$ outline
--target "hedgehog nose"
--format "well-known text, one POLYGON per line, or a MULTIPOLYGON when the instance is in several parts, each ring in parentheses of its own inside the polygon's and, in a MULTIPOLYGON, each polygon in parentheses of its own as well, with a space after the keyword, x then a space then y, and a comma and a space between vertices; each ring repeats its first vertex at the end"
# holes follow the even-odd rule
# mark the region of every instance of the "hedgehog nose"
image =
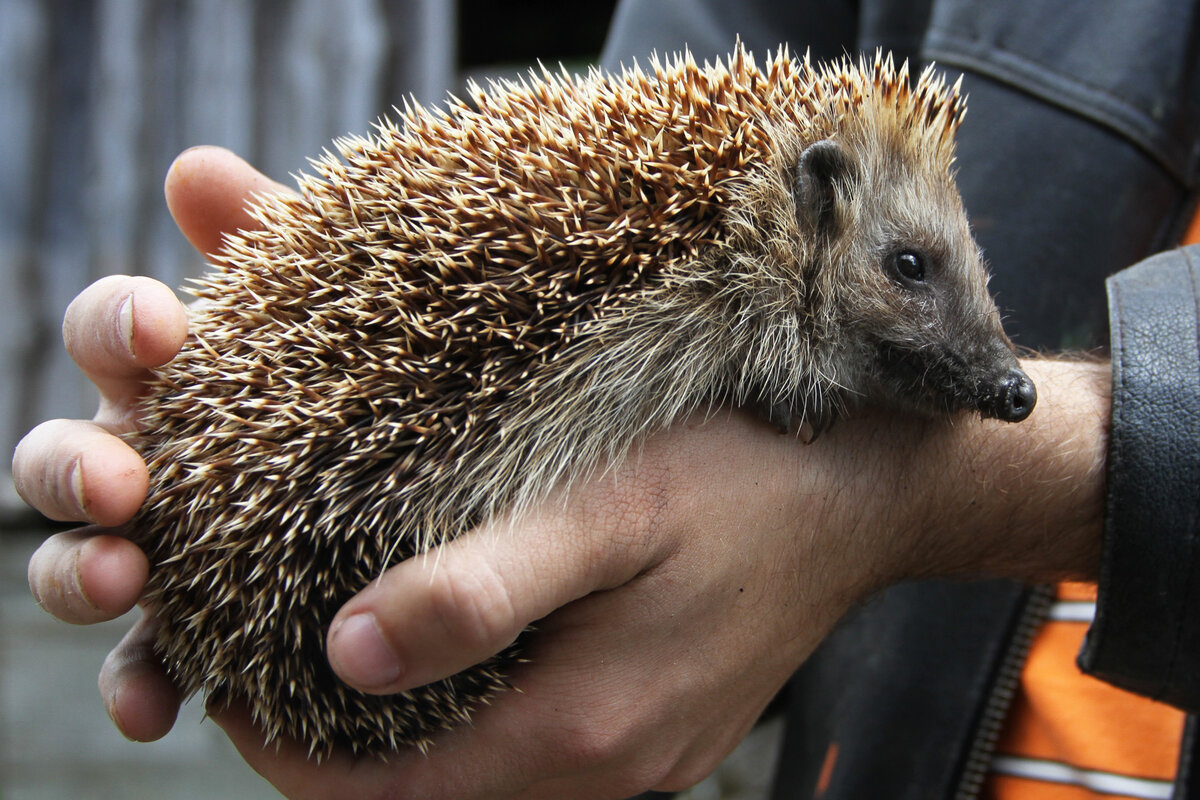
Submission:
POLYGON ((1024 372, 1013 367, 1000 383, 993 411, 996 418, 1010 422, 1018 422, 1027 418, 1036 404, 1037 396, 1036 387, 1024 372))

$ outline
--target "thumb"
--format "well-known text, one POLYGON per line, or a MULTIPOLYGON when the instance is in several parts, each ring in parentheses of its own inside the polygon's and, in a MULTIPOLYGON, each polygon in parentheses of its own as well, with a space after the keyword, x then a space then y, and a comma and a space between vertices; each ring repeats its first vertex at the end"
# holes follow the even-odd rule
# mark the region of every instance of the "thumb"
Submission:
POLYGON ((503 650, 531 623, 592 592, 619 587, 663 558, 649 543, 657 540, 646 531, 655 524, 657 507, 620 494, 615 480, 598 480, 589 484, 590 491, 574 496, 566 503, 553 497, 519 520, 499 520, 474 530, 440 548, 397 565, 344 606, 331 624, 327 650, 332 668, 347 683, 363 691, 382 694, 406 690, 455 674, 503 650))

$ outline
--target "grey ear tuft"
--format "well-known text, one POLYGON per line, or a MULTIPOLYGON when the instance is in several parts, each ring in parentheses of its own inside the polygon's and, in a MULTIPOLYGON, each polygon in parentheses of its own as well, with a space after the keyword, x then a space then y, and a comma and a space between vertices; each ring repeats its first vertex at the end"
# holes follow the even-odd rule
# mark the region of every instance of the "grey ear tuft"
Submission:
POLYGON ((853 166, 841 146, 832 140, 826 139, 811 144, 801 153, 795 168, 795 197, 798 213, 802 220, 807 220, 815 231, 829 235, 836 232, 838 216, 836 212, 837 184, 847 182, 853 178, 853 166))

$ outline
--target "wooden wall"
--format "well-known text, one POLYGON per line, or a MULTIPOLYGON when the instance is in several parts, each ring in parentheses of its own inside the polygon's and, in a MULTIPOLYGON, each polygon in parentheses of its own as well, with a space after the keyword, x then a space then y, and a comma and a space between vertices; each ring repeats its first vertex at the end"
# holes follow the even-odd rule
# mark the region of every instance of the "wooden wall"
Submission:
MULTIPOLYGON (((457 79, 454 0, 0 0, 0 443, 6 455, 26 430, 47 417, 91 417, 97 398, 62 350, 59 328, 66 303, 97 277, 113 273, 146 274, 176 286, 203 266, 174 228, 162 199, 162 179, 174 155, 193 144, 221 144, 237 151, 284 183, 337 135, 362 131, 407 95, 436 102, 457 79)), ((7 456, 0 461, 0 508, 12 508, 7 456)))

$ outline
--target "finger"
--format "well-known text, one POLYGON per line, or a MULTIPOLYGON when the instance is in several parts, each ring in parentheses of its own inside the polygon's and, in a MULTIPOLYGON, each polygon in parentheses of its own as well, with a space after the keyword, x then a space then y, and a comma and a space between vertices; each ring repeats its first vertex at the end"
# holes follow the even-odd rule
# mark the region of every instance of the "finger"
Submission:
POLYGON ((427 555, 413 558, 391 569, 342 608, 331 625, 327 646, 331 665, 344 681, 364 691, 390 694, 454 674, 504 649, 529 624, 590 592, 617 587, 662 557, 662 552, 647 550, 646 541, 661 549, 666 540, 645 533, 655 523, 645 510, 659 508, 664 476, 649 475, 645 469, 640 475, 625 475, 592 482, 588 491, 574 494, 569 505, 553 497, 517 523, 502 520, 483 527, 427 555))
POLYGON ((146 613, 107 657, 99 675, 98 687, 109 715, 123 735, 134 741, 154 741, 165 735, 174 724, 181 702, 180 692, 171 682, 155 653, 153 645, 158 623, 151 613, 146 613))
POLYGON ((210 255, 220 251, 224 235, 240 230, 258 228, 259 224, 247 211, 253 196, 280 192, 293 193, 289 188, 266 177, 234 153, 223 148, 204 146, 189 149, 178 156, 168 171, 164 187, 167 204, 182 233, 199 252, 210 255))
POLYGON ((29 583, 36 600, 47 611, 62 620, 76 624, 90 624, 115 618, 129 611, 142 593, 149 571, 148 561, 140 549, 127 539, 104 533, 94 528, 85 528, 54 535, 47 539, 32 556, 28 568, 29 583))
POLYGON ((77 296, 68 307, 63 321, 63 339, 69 354, 100 390, 102 405, 98 418, 124 430, 132 426, 128 416, 134 399, 138 396, 148 368, 158 366, 172 359, 183 344, 187 331, 187 313, 175 294, 162 283, 143 277, 109 276, 94 283, 77 296))
POLYGON ((90 521, 105 527, 112 527, 125 523, 134 515, 144 499, 149 485, 148 472, 144 460, 127 444, 96 423, 74 420, 51 420, 36 427, 21 440, 15 451, 12 465, 14 482, 18 492, 25 501, 51 519, 63 521, 90 521))

